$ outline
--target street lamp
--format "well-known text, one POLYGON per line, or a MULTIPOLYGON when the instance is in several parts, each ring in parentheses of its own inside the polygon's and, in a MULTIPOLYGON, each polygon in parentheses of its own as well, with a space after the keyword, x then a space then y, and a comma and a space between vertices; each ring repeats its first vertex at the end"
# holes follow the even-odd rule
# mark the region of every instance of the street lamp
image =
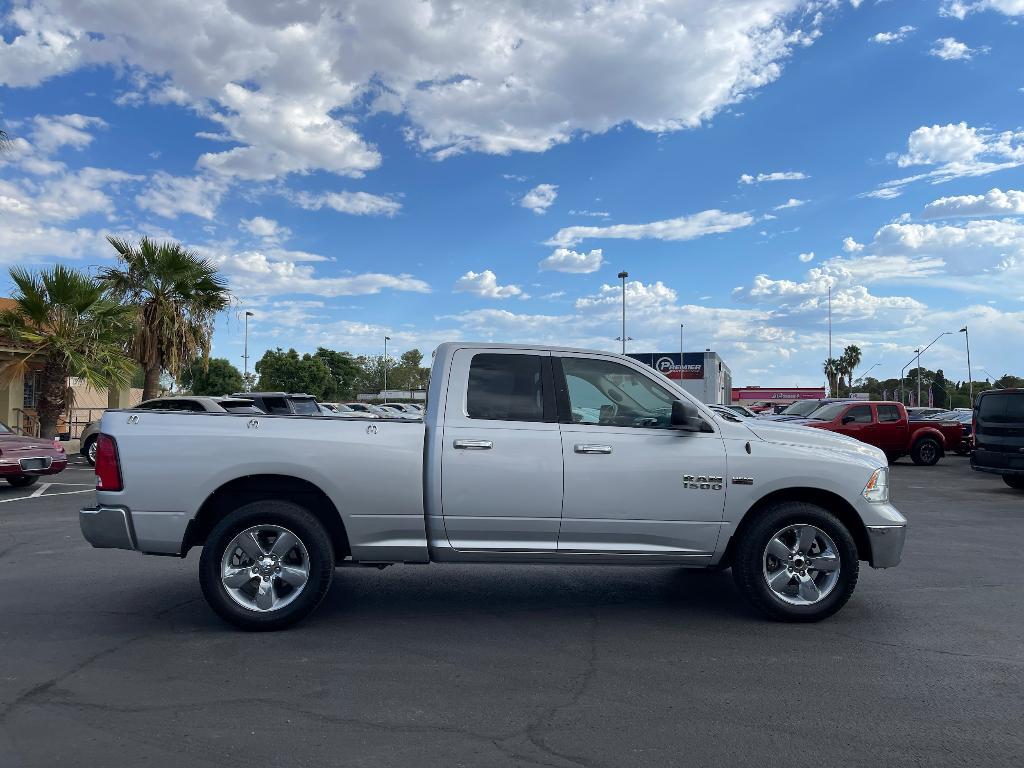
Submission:
POLYGON ((863 373, 861 377, 855 377, 855 380, 862 381, 866 378, 868 373, 869 373, 876 367, 882 363, 879 361, 874 364, 870 367, 863 373))
POLYGON ((251 311, 245 311, 244 316, 245 331, 244 332, 244 351, 243 355, 244 365, 244 373, 243 380, 245 385, 246 391, 250 391, 250 386, 248 376, 248 364, 249 360, 248 349, 248 323, 249 317, 253 317, 254 313, 251 311))
POLYGON ((969 334, 967 324, 958 332, 964 333, 965 337, 967 356, 969 387, 970 406, 973 408, 974 403, 973 394, 973 381, 971 369, 969 338, 969 334))
POLYGON ((386 405, 387 399, 387 367, 388 363, 387 346, 387 342, 392 339, 385 334, 384 339, 383 371, 383 394, 384 402, 386 405))
MULTIPOLYGON (((900 386, 900 391, 901 403, 905 404, 904 384, 905 376, 904 376, 906 367, 908 367, 914 361, 914 357, 901 369, 900 386)), ((919 355, 920 349, 914 350, 915 355, 919 355)))
MULTIPOLYGON (((925 347, 914 350, 916 357, 918 373, 918 406, 920 406, 921 373, 920 368, 920 355, 925 352, 941 338, 947 335, 952 335, 953 332, 942 332, 925 347)), ((901 372, 901 400, 902 402, 904 389, 903 384, 903 376, 902 371, 914 361, 913 357, 903 368, 901 372)))
POLYGON ((617 276, 622 282, 622 333, 618 340, 622 341, 622 354, 626 354, 626 343, 628 339, 626 332, 626 280, 629 276, 628 272, 622 270, 617 276))

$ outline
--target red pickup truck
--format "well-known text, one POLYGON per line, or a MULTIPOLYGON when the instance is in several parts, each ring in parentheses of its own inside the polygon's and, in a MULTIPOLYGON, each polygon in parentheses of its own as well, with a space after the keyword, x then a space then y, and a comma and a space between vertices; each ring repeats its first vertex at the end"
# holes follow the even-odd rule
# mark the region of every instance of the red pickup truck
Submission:
POLYGON ((892 462, 908 453, 915 464, 929 466, 936 464, 947 450, 954 450, 961 445, 963 426, 956 421, 924 421, 910 422, 905 407, 897 402, 865 402, 848 401, 829 404, 812 413, 803 424, 810 427, 825 429, 850 436, 882 449, 892 462))

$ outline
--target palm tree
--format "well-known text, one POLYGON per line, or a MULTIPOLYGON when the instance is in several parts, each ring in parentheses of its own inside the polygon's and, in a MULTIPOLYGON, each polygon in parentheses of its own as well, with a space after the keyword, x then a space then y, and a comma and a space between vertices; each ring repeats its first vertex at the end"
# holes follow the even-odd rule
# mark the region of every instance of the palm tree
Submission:
POLYGON ((841 369, 839 360, 835 358, 829 358, 824 362, 823 369, 829 384, 830 396, 835 397, 837 393, 836 379, 839 374, 841 369))
POLYGON ((0 377, 11 379, 40 364, 37 409, 42 437, 56 435, 59 418, 70 403, 68 377, 81 377, 97 389, 128 386, 135 366, 124 352, 126 339, 131 335, 132 311, 106 295, 103 288, 90 276, 61 265, 33 274, 21 267, 10 268, 10 276, 17 289, 13 297, 16 305, 0 314, 0 328, 22 351, 0 369, 0 377))
POLYGON ((860 365, 862 358, 862 353, 859 347, 855 345, 846 346, 840 359, 840 364, 843 370, 847 374, 849 385, 849 392, 852 397, 853 390, 853 375, 857 366, 860 365))
POLYGON ((231 298, 225 283, 213 264, 177 243, 158 243, 144 237, 137 246, 115 237, 107 237, 118 254, 120 266, 100 269, 99 278, 114 297, 134 307, 137 314, 135 333, 129 345, 129 352, 145 371, 143 398, 148 399, 157 396, 161 374, 164 370, 175 376, 198 358, 208 360, 214 320, 217 314, 229 306, 231 298))

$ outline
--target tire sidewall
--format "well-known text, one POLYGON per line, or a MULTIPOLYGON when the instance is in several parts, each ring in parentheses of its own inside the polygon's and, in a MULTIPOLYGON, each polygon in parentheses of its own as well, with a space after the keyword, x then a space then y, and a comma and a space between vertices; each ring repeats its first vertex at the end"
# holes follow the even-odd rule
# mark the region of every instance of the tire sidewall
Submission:
POLYGON ((8 483, 13 487, 18 488, 26 488, 32 486, 39 480, 39 476, 35 475, 18 475, 6 478, 8 483))
POLYGON ((334 571, 334 553, 329 535, 317 518, 304 508, 292 502, 281 500, 262 500, 245 504, 227 515, 215 525, 207 537, 201 553, 199 568, 201 589, 209 605, 221 618, 243 629, 257 631, 276 630, 295 624, 310 614, 319 604, 328 591, 334 571), (249 610, 235 602, 228 594, 221 581, 221 563, 225 549, 238 533, 255 525, 276 525, 286 528, 297 536, 306 548, 310 565, 310 579, 296 599, 281 609, 266 613, 249 610))
POLYGON ((774 619, 802 622, 818 621, 835 613, 847 602, 855 589, 859 573, 858 551, 851 534, 837 517, 821 507, 803 502, 784 502, 758 513, 758 518, 742 533, 743 539, 738 545, 733 567, 738 586, 755 606, 774 619), (821 529, 833 540, 840 558, 840 570, 837 582, 827 597, 813 605, 791 605, 779 599, 766 582, 763 572, 764 551, 772 537, 783 528, 801 524, 809 524, 821 529))
POLYGON ((914 444, 912 451, 912 459, 914 463, 923 466, 935 466, 941 457, 941 445, 933 438, 927 437, 919 440, 914 444), (934 458, 927 462, 921 455, 922 449, 927 444, 931 444, 934 448, 934 458))

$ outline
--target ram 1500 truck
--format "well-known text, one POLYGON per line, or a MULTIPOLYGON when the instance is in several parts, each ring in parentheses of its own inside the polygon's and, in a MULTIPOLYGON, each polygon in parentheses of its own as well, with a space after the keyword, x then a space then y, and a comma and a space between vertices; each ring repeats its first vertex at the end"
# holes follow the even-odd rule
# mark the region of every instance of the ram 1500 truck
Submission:
POLYGON ((756 607, 777 620, 820 620, 841 608, 855 590, 860 560, 882 569, 899 564, 907 522, 889 501, 888 466, 882 451, 852 439, 817 430, 716 415, 668 379, 631 358, 609 353, 531 346, 445 343, 436 352, 424 420, 314 420, 296 416, 109 411, 104 415, 96 460, 97 504, 79 514, 83 535, 95 546, 182 557, 200 545, 199 581, 208 604, 223 618, 246 629, 276 629, 311 613, 328 591, 336 566, 439 563, 620 564, 732 568, 738 588, 756 607))
POLYGON ((852 437, 882 449, 890 462, 908 454, 916 465, 934 466, 947 451, 960 449, 963 442, 963 426, 957 421, 911 421, 904 406, 898 402, 869 402, 847 401, 833 403, 814 411, 803 424, 852 437))

